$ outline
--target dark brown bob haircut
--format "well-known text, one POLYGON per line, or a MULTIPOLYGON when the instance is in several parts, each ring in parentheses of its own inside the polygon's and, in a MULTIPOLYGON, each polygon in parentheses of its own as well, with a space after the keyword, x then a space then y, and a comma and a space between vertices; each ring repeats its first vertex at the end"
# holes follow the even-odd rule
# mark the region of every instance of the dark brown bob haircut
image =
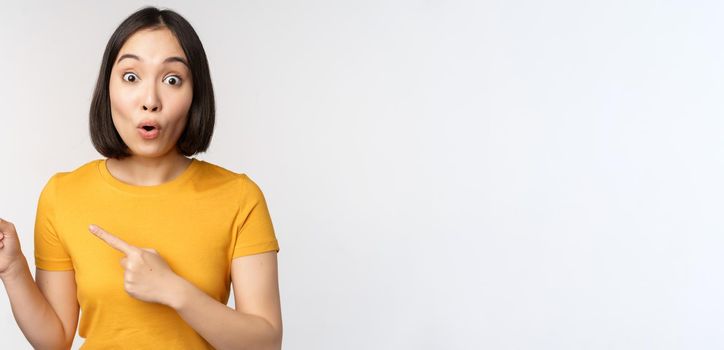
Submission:
POLYGON ((109 87, 110 76, 114 63, 121 48, 128 38, 139 30, 168 28, 176 37, 188 60, 192 77, 193 95, 186 126, 175 147, 185 156, 190 156, 207 150, 212 137, 215 121, 215 105, 212 84, 206 54, 199 37, 188 21, 174 11, 166 9, 162 10, 155 7, 145 7, 132 14, 122 22, 112 35, 106 46, 92 99, 89 116, 90 133, 92 142, 97 151, 106 157, 120 159, 131 156, 130 150, 118 133, 112 121, 109 87))

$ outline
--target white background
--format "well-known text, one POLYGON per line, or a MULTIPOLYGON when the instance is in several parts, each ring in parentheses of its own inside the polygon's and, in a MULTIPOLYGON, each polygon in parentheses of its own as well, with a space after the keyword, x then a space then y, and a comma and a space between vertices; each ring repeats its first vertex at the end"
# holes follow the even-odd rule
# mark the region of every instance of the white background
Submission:
MULTIPOLYGON (((722 121, 724 84, 723 4, 716 1, 429 1, 316 1, 168 2, 156 5, 176 10, 196 28, 209 59, 217 104, 217 124, 210 150, 196 157, 251 176, 265 193, 278 237, 285 349, 723 349, 724 284, 722 280, 724 146, 722 121)), ((50 176, 102 157, 91 145, 88 126, 90 100, 107 40, 121 21, 146 2, 27 2, 5 3, 0 11, 0 217, 15 223, 34 274, 32 229, 38 196, 50 176)), ((14 320, 4 288, 0 290, 0 329, 3 349, 31 349, 14 320)))

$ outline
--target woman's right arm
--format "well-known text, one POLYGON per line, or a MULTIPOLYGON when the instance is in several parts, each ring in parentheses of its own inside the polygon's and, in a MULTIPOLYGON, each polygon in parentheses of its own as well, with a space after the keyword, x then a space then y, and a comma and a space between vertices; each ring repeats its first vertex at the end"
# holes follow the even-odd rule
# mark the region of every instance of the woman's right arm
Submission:
POLYGON ((19 241, 13 224, 0 219, 0 266, 0 275, 10 301, 13 314, 23 334, 35 349, 70 349, 75 335, 78 315, 78 307, 75 291, 74 271, 49 272, 37 270, 38 284, 33 280, 26 258, 19 249, 19 241), (2 264, 3 259, 8 263, 2 264))

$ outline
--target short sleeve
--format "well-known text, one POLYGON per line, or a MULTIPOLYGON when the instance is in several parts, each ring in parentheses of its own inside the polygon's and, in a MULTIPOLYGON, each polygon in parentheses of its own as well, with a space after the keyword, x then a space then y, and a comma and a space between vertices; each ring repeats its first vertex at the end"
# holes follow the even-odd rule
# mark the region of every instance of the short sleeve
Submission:
POLYGON ((241 184, 242 190, 239 208, 238 218, 241 223, 238 229, 232 256, 232 259, 237 257, 271 251, 279 252, 279 245, 275 233, 265 198, 261 190, 255 182, 250 179, 247 175, 241 174, 241 184))
POLYGON ((40 194, 37 207, 34 231, 35 264, 39 269, 56 271, 73 270, 73 265, 70 257, 65 248, 61 242, 56 229, 55 218, 55 183, 56 173, 47 183, 40 194))

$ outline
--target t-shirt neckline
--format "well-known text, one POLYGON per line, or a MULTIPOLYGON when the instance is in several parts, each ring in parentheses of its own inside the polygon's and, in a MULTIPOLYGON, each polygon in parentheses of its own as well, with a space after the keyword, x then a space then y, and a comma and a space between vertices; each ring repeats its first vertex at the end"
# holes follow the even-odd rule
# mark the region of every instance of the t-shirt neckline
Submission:
POLYGON ((178 175, 174 178, 168 181, 158 185, 148 186, 133 185, 122 181, 113 176, 108 169, 106 164, 107 158, 97 160, 97 166, 101 177, 106 183, 115 188, 124 192, 143 195, 155 195, 171 193, 181 188, 196 172, 200 165, 200 161, 194 158, 190 158, 191 162, 182 173, 178 175))

